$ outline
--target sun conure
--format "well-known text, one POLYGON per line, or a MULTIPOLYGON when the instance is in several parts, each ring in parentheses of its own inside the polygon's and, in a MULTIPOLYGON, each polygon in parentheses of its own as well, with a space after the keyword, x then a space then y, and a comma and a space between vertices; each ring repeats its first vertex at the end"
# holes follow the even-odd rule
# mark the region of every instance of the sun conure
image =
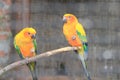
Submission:
POLYGON ((70 45, 74 47, 78 47, 78 50, 74 51, 78 54, 78 57, 81 61, 83 68, 85 72, 86 77, 87 75, 88 80, 91 80, 90 76, 87 70, 87 68, 86 61, 85 63, 88 53, 88 43, 85 31, 82 25, 82 24, 79 23, 77 17, 72 14, 64 14, 63 19, 64 24, 63 27, 63 34, 64 34, 66 39, 70 45))
MULTIPOLYGON (((34 28, 30 27, 25 27, 27 28, 23 28, 19 33, 18 32, 14 38, 14 46, 17 52, 18 52, 18 56, 19 55, 21 59, 26 59, 31 57, 36 56, 37 52, 36 39, 35 40, 36 30, 34 28)), ((29 68, 33 78, 33 80, 39 80, 37 79, 36 68, 36 61, 28 63, 27 64, 27 65, 29 68)))

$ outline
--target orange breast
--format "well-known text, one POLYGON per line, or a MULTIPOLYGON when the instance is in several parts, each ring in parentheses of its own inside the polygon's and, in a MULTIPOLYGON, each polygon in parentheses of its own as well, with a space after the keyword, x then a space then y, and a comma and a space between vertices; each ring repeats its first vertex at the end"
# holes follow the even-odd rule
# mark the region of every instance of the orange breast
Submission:
POLYGON ((76 32, 76 31, 75 27, 72 27, 68 26, 70 27, 66 26, 68 27, 64 26, 63 28, 63 32, 67 40, 70 45, 75 47, 80 46, 82 46, 82 44, 76 32), (73 41, 72 37, 75 36, 76 37, 73 41))
POLYGON ((34 46, 33 43, 27 43, 29 44, 25 43, 27 44, 21 46, 20 48, 22 55, 26 58, 27 57, 31 57, 35 56, 35 52, 32 50, 34 50, 34 46))
POLYGON ((67 38, 69 44, 72 46, 76 47, 81 46, 82 46, 82 44, 79 38, 76 34, 75 34, 71 35, 65 37, 67 38), (75 36, 77 37, 73 40, 72 37, 75 36))

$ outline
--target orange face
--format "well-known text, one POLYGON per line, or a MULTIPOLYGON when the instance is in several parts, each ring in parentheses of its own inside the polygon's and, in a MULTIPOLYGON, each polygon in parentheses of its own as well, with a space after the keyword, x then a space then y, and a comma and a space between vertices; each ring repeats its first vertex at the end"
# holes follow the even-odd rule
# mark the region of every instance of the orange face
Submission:
POLYGON ((75 23, 78 21, 76 17, 74 15, 70 14, 66 14, 63 16, 63 20, 64 24, 68 24, 75 23))
POLYGON ((27 28, 23 30, 23 34, 25 38, 31 39, 35 39, 36 31, 32 28, 27 28))

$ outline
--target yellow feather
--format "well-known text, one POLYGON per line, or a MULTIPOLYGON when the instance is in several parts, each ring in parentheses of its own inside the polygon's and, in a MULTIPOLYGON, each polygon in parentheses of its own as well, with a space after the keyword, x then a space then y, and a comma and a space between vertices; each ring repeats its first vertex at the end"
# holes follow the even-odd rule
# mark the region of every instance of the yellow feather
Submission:
POLYGON ((86 36, 85 30, 83 28, 82 24, 78 23, 76 26, 76 30, 77 30, 82 34, 80 35, 86 36))

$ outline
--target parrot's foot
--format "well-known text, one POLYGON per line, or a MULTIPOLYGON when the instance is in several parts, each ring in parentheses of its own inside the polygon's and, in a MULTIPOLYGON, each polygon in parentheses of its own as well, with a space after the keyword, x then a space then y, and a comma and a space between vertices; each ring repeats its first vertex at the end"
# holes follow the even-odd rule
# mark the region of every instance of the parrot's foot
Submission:
POLYGON ((30 62, 28 57, 25 58, 27 64, 30 62))

